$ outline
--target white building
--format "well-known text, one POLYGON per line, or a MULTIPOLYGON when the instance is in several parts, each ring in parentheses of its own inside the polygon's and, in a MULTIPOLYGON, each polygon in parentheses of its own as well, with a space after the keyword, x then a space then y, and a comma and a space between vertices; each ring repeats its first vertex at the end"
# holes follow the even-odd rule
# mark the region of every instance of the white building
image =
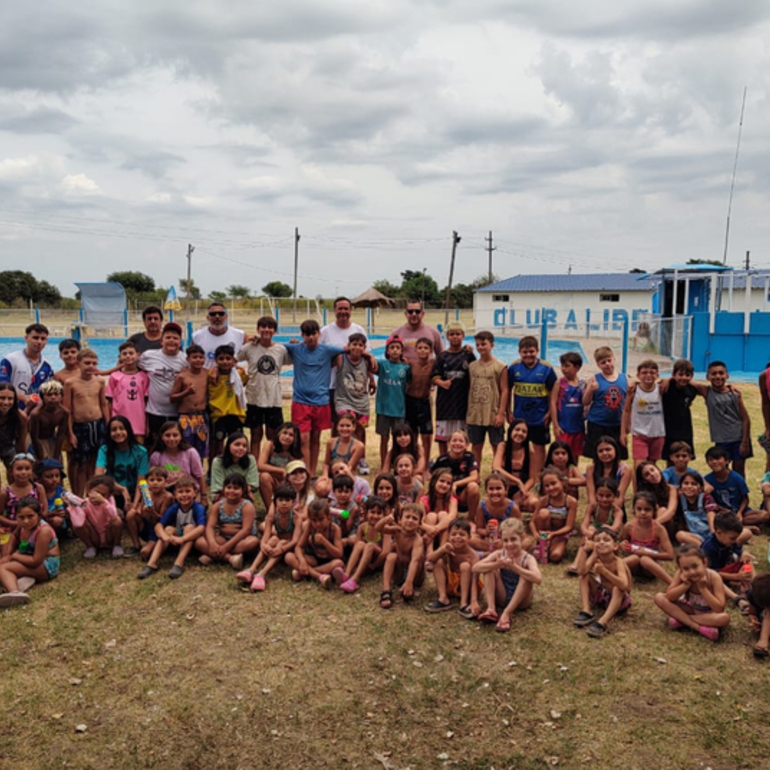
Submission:
POLYGON ((551 328, 579 331, 586 329, 608 332, 619 332, 627 320, 633 333, 645 316, 657 311, 655 299, 660 278, 637 273, 606 273, 602 274, 536 275, 521 275, 506 279, 477 290, 474 294, 474 317, 476 330, 484 329, 503 335, 510 333, 518 335, 527 327, 539 326, 544 322, 551 328))

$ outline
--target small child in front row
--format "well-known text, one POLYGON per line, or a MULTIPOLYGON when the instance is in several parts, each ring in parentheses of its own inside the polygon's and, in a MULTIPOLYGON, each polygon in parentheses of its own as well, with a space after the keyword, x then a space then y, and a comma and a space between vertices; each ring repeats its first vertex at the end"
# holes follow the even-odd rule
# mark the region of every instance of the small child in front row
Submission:
POLYGON ((676 554, 677 569, 672 582, 666 592, 656 594, 654 598, 655 603, 668 617, 668 625, 673 631, 688 627, 715 643, 720 637, 720 629, 729 625, 729 616, 725 609, 725 591, 723 581, 717 572, 708 568, 704 554, 697 546, 686 544, 679 547, 676 554))
POLYGON ((652 493, 643 491, 637 493, 633 499, 633 508, 634 520, 624 526, 620 536, 621 540, 620 549, 626 556, 624 561, 632 574, 641 574, 656 578, 669 585, 671 581, 671 577, 659 562, 673 560, 674 554, 673 547, 665 527, 655 520, 657 501, 652 493))
POLYGON ((168 477, 168 470, 161 466, 151 466, 148 471, 146 481, 152 505, 146 505, 143 496, 139 494, 137 504, 127 511, 125 519, 126 528, 132 543, 132 548, 128 553, 139 552, 141 559, 149 559, 155 545, 154 529, 168 508, 174 501, 174 496, 165 488, 168 477))
POLYGON ((392 534, 391 549, 386 557, 383 572, 383 589, 380 595, 380 608, 391 609, 393 602, 393 586, 400 587, 401 598, 405 601, 410 601, 414 596, 415 587, 419 587, 424 583, 425 567, 424 546, 420 531, 424 510, 420 503, 408 503, 402 507, 399 521, 396 525, 392 516, 386 516, 378 522, 377 526, 382 532, 387 527, 395 525, 397 530, 392 534))
POLYGON ((543 469, 540 479, 543 495, 540 499, 537 511, 530 520, 530 531, 536 542, 543 550, 544 562, 560 563, 564 556, 567 542, 575 524, 577 508, 577 500, 566 493, 566 478, 559 469, 550 466, 543 469))
POLYGON ((109 548, 113 558, 122 558, 124 553, 121 543, 123 524, 116 507, 114 498, 115 482, 111 476, 102 475, 91 478, 87 485, 87 500, 84 508, 69 506, 70 519, 76 536, 87 546, 82 558, 89 559, 95 558, 99 548, 109 548))
MULTIPOLYGON (((617 502, 617 484, 614 479, 606 477, 598 482, 595 491, 596 502, 588 505, 585 510, 580 527, 581 540, 579 545, 581 547, 587 542, 592 540, 597 531, 603 527, 608 527, 619 535, 623 525, 623 512, 617 502)), ((578 552, 573 563, 567 570, 568 575, 578 575, 577 560, 578 552)))
POLYGON ((770 573, 756 576, 747 592, 747 599, 749 606, 748 619, 753 631, 759 633, 759 639, 753 646, 752 651, 755 658, 762 659, 770 656, 769 646, 770 642, 770 573))
POLYGON ((237 579, 248 585, 251 592, 263 591, 266 587, 265 577, 274 567, 284 561, 284 557, 295 549, 299 539, 301 528, 300 517, 295 513, 294 508, 297 497, 297 490, 288 483, 284 483, 276 487, 273 497, 273 502, 265 520, 265 527, 260 543, 260 549, 250 568, 237 574, 237 579))
POLYGON ((618 534, 609 527, 601 527, 595 534, 593 540, 587 542, 580 549, 578 557, 578 570, 580 586, 581 611, 573 622, 575 626, 586 629, 588 636, 599 639, 607 632, 609 622, 618 614, 627 610, 632 605, 631 594, 632 578, 627 563, 618 556, 618 534), (592 608, 604 609, 603 614, 597 618, 592 608))
POLYGON ((332 572, 338 568, 342 569, 344 565, 342 559, 343 551, 340 527, 333 523, 328 500, 324 499, 315 499, 308 506, 307 518, 302 522, 300 535, 293 552, 287 552, 284 557, 286 564, 292 568, 292 577, 296 582, 308 577, 317 580, 324 588, 329 589, 333 582, 332 572))
POLYGON ((510 630, 512 614, 519 609, 527 609, 531 604, 534 587, 542 582, 542 575, 535 558, 524 549, 524 525, 520 519, 510 518, 500 523, 500 536, 503 546, 473 565, 473 573, 484 574, 484 586, 487 608, 478 618, 482 622, 496 623, 496 630, 503 633, 510 630), (502 612, 498 616, 498 610, 502 606, 502 612))
POLYGON ((196 481, 187 475, 176 480, 174 491, 175 503, 168 508, 155 526, 156 541, 147 563, 137 575, 137 579, 145 579, 157 571, 160 558, 170 545, 178 548, 178 554, 168 575, 169 579, 178 579, 185 571, 185 561, 193 547, 196 540, 204 534, 206 523, 206 508, 195 499, 198 491, 196 481))
POLYGON ((32 579, 32 582, 43 582, 55 578, 59 571, 59 546, 55 531, 42 517, 43 508, 38 500, 28 497, 20 499, 17 511, 17 528, 11 536, 9 554, 0 560, 0 583, 5 592, 0 597, 0 609, 30 602, 28 594, 20 589, 19 579, 32 579))
MULTIPOLYGON (((385 502, 379 497, 374 495, 367 498, 364 503, 364 520, 358 528, 356 540, 346 566, 345 571, 349 578, 339 586, 345 593, 353 593, 358 590, 362 577, 369 572, 381 569, 387 555, 386 545, 382 532, 377 529, 377 524, 385 515, 385 502)), ((389 537, 386 544, 390 544, 389 537)))
POLYGON ((478 556, 470 544, 471 530, 470 522, 466 520, 456 520, 450 527, 447 541, 440 547, 434 550, 428 557, 434 566, 433 574, 439 596, 425 607, 426 612, 435 613, 451 610, 452 606, 450 595, 460 598, 459 614, 466 619, 474 619, 481 611, 478 601, 479 580, 472 573, 473 566, 478 560, 478 556))

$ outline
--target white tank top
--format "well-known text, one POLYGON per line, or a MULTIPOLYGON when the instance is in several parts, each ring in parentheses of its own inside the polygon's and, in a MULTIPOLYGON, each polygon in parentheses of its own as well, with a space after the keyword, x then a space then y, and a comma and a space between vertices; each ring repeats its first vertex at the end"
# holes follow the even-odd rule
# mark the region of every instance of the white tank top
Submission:
POLYGON ((661 395, 657 383, 651 392, 646 392, 637 385, 632 406, 631 433, 652 438, 665 436, 665 425, 663 413, 661 395))

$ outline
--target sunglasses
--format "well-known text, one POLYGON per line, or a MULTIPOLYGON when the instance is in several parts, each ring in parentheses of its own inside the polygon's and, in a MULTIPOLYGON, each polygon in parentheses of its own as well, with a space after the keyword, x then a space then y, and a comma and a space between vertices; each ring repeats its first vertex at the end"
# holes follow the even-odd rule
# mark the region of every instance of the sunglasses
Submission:
POLYGON ((214 317, 223 317, 227 315, 226 312, 220 311, 211 311, 210 313, 209 311, 209 316, 214 317))
POLYGON ((422 313, 423 311, 419 309, 409 309, 405 312, 409 315, 418 315, 422 313))

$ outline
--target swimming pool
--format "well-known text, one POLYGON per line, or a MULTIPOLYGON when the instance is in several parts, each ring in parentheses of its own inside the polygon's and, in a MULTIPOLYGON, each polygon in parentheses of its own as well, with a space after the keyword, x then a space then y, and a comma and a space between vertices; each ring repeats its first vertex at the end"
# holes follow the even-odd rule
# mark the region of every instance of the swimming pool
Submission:
MULTIPOLYGON (((95 351, 99 357, 101 368, 109 368, 117 362, 119 345, 125 340, 121 338, 89 338, 87 343, 89 348, 95 351)), ((586 359, 585 354, 579 342, 567 340, 549 339, 547 353, 544 357, 557 365, 559 356, 568 351, 578 352, 586 359)), ((493 352, 496 357, 508 364, 518 358, 518 338, 496 338, 493 352)), ((64 338, 51 336, 44 351, 45 356, 54 368, 58 369, 62 366, 58 353, 58 344, 64 338)), ((0 341, 0 359, 12 352, 22 349, 25 343, 23 337, 2 337, 0 341)), ((374 355, 380 357, 384 356, 385 351, 384 346, 387 337, 383 335, 374 335, 370 338, 374 355)), ((292 339, 292 335, 275 335, 273 339, 277 342, 286 342, 292 339)), ((473 340, 469 338, 469 344, 473 345, 473 340)))

